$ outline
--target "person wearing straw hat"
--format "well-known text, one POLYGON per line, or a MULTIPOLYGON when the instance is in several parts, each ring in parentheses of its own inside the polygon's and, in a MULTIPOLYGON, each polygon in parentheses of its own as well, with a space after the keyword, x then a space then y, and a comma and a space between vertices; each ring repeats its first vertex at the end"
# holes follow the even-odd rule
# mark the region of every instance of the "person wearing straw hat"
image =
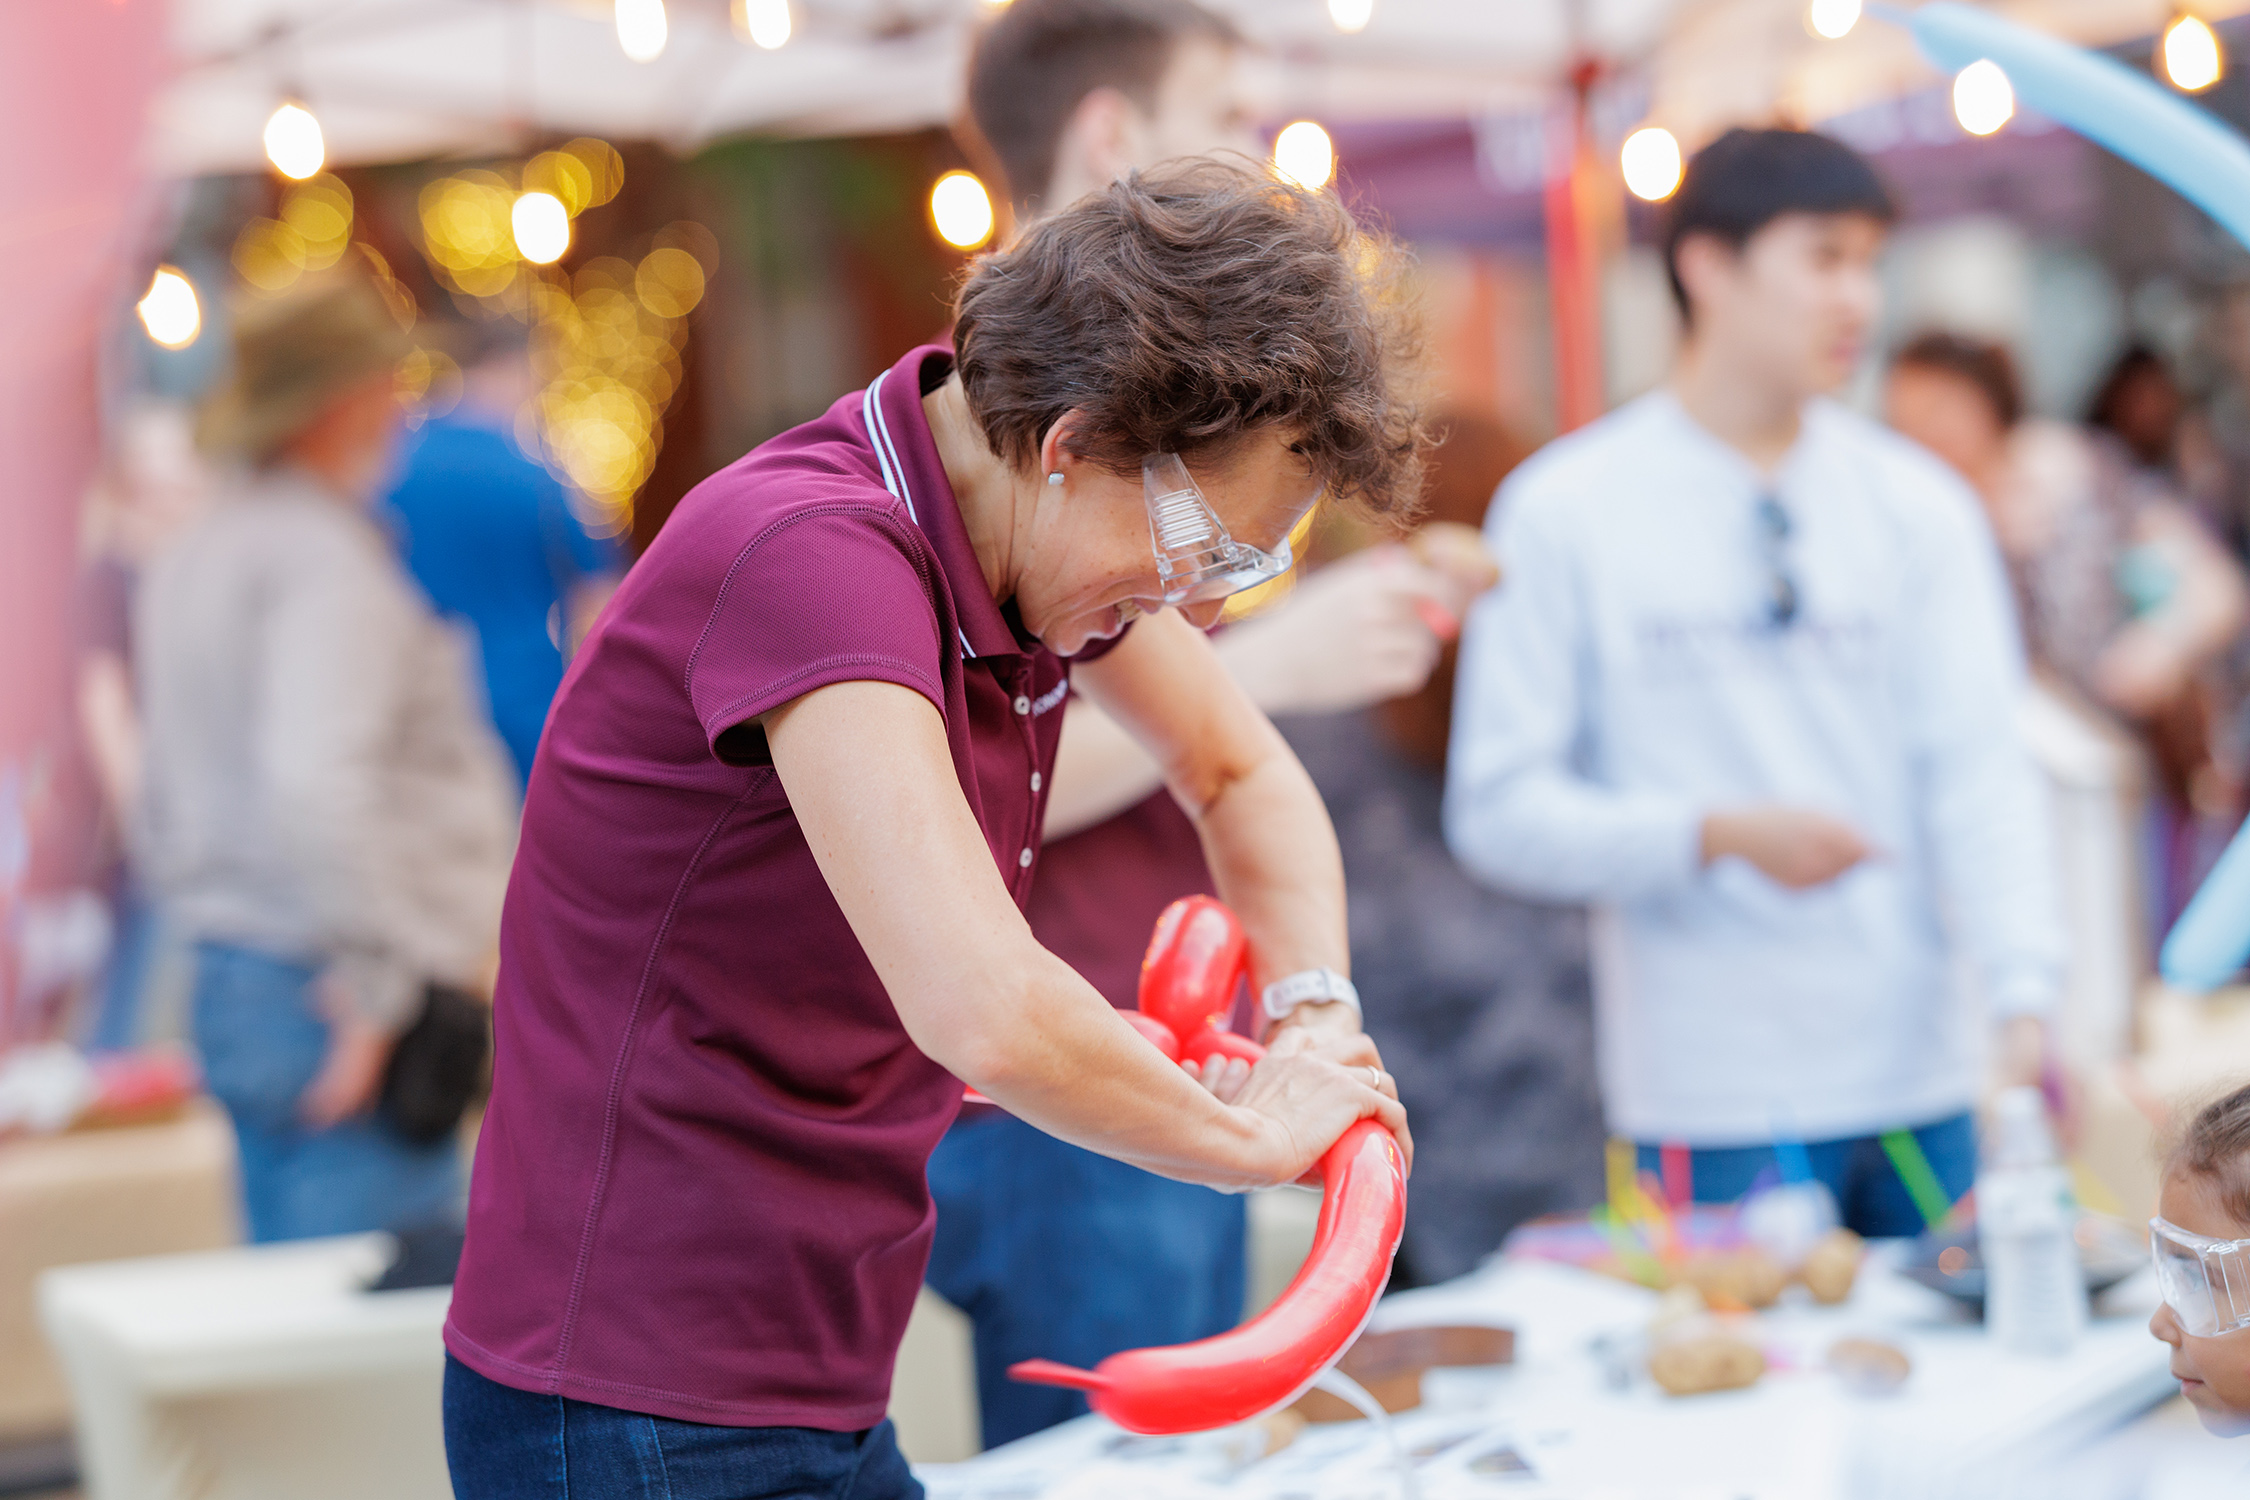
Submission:
POLYGON ((194 947, 192 1026, 210 1085, 237 1129, 247 1229, 259 1241, 426 1224, 458 1217, 459 1171, 452 1139, 413 1140, 375 1102, 397 1036, 419 1017, 432 983, 473 984, 494 944, 513 836, 513 804, 502 750, 473 709, 463 661, 366 513, 384 478, 398 415, 393 371, 412 346, 382 292, 365 274, 340 269, 238 310, 232 377, 201 414, 204 446, 239 466, 214 509, 154 561, 137 605, 149 752, 141 837, 158 888, 194 947))

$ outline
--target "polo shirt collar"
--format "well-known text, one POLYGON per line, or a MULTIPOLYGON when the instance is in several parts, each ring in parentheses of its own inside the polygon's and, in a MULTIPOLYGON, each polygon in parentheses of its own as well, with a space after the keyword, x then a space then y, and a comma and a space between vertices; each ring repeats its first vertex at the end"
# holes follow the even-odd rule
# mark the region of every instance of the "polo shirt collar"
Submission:
POLYGON ((966 657, 1024 655, 1029 648, 990 594, 929 429, 922 402, 922 380, 932 361, 950 367, 954 352, 944 344, 916 347, 871 383, 864 394, 862 413, 885 487, 905 505, 910 517, 928 538, 954 601, 960 644, 966 657))

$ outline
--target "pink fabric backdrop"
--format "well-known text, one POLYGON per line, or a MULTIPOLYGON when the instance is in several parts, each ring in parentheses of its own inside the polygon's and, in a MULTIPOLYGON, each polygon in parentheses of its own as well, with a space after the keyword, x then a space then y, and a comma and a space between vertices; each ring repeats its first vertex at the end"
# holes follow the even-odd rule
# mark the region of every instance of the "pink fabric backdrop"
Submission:
POLYGON ((0 764, 19 760, 49 731, 63 699, 63 614, 73 567, 78 504, 96 457, 96 347, 128 281, 143 273, 136 231, 145 220, 141 165, 149 101, 161 74, 167 17, 163 0, 0 0, 0 328, 0 546, 0 764))

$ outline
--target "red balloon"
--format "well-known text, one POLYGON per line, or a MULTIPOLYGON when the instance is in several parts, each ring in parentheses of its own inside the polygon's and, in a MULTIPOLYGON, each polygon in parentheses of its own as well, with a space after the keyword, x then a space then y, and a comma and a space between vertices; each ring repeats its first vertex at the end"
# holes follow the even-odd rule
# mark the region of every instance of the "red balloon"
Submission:
MULTIPOLYGON (((1263 1314, 1231 1332, 1193 1344, 1121 1352, 1088 1371, 1046 1360, 1022 1361, 1009 1370, 1015 1379, 1087 1390, 1093 1408, 1136 1434, 1165 1435, 1205 1430, 1249 1419, 1293 1402, 1347 1349, 1363 1327, 1386 1281, 1403 1227, 1406 1194, 1403 1163, 1395 1138, 1370 1119, 1348 1128, 1320 1159, 1325 1193, 1311 1254, 1290 1286, 1263 1314)), ((1246 943, 1231 910, 1205 896, 1174 903, 1159 920, 1139 984, 1142 1014, 1125 1013, 1159 1045, 1189 1018, 1201 1019, 1167 1055, 1199 1061, 1215 1054, 1256 1060, 1264 1049, 1223 1027, 1247 959, 1246 943)))
POLYGON ((1138 988, 1139 1011, 1166 1024, 1183 1042, 1204 1030, 1224 1032, 1233 1009, 1236 989, 1247 968, 1247 938, 1230 909, 1209 896, 1195 895, 1174 902, 1161 914, 1144 957, 1138 988))

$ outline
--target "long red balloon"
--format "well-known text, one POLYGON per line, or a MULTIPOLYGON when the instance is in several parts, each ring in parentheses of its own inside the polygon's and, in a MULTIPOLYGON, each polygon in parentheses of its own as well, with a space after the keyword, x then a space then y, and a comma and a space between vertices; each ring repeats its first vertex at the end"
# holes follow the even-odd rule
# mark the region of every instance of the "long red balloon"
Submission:
MULTIPOLYGON (((1325 1193, 1311 1253, 1291 1285, 1263 1314, 1229 1333, 1186 1345, 1125 1351, 1105 1359, 1091 1372, 1044 1359, 1017 1363, 1008 1372, 1017 1380, 1086 1389, 1092 1407, 1136 1434, 1165 1435, 1205 1430, 1249 1419, 1294 1401, 1347 1349, 1363 1327, 1386 1281, 1404 1224, 1404 1167, 1395 1139, 1373 1120, 1362 1120, 1344 1132, 1320 1160, 1325 1193)), ((1140 984, 1141 1030, 1170 1057, 1263 1056, 1262 1047, 1223 1028, 1248 956, 1239 923, 1223 904, 1199 895, 1174 904, 1157 923, 1140 984), (1168 1049, 1158 1028, 1187 1039, 1168 1049)))

